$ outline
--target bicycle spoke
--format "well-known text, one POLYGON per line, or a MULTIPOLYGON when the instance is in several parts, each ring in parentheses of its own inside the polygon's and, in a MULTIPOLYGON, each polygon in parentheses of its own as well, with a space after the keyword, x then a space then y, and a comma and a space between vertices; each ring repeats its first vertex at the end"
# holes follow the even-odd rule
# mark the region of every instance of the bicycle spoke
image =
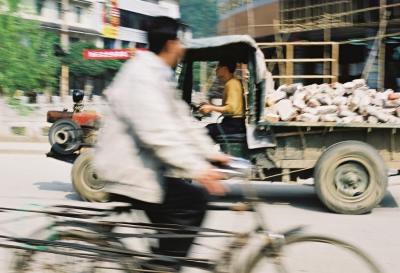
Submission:
POLYGON ((345 242, 339 240, 321 236, 310 236, 290 236, 286 238, 284 245, 280 248, 279 253, 269 253, 267 248, 258 254, 245 273, 260 273, 264 272, 279 273, 299 272, 316 273, 324 272, 325 273, 383 273, 366 254, 356 247, 345 242))

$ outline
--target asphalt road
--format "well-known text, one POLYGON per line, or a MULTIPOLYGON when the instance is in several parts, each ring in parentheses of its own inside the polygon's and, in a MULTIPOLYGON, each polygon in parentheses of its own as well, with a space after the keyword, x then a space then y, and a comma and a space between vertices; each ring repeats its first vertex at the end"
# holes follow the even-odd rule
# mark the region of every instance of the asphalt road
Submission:
MULTIPOLYGON (((333 236, 355 244, 372 256, 387 273, 400 273, 400 210, 398 205, 400 201, 400 177, 393 177, 390 181, 389 190, 381 205, 370 214, 355 216, 334 214, 327 211, 317 198, 312 187, 308 186, 261 183, 256 183, 257 192, 266 201, 260 207, 263 216, 272 230, 279 231, 298 225, 307 226, 307 232, 333 236)), ((0 179, 1 183, 0 200, 0 206, 22 206, 34 203, 39 204, 48 202, 52 200, 79 200, 70 182, 70 164, 57 161, 36 153, 32 154, 15 153, 17 154, 0 153, 0 179)), ((252 213, 222 212, 210 212, 207 217, 205 225, 209 227, 228 229, 238 231, 246 231, 254 225, 254 218, 252 213)), ((315 249, 310 249, 301 255, 302 263, 316 263, 317 271, 309 271, 305 269, 298 272, 328 272, 325 258, 336 259, 335 263, 340 263, 340 258, 315 249)), ((18 234, 26 235, 38 225, 39 220, 27 219, 10 225, 1 223, 7 216, 0 216, 0 233, 18 234)), ((6 265, 11 258, 8 251, 0 250, 0 272, 8 273, 6 265)), ((200 247, 193 249, 195 255, 204 254, 210 257, 214 257, 216 252, 200 247)), ((240 187, 236 184, 230 197, 234 200, 240 199, 240 187)), ((216 240, 213 244, 220 246, 223 242, 216 240)))

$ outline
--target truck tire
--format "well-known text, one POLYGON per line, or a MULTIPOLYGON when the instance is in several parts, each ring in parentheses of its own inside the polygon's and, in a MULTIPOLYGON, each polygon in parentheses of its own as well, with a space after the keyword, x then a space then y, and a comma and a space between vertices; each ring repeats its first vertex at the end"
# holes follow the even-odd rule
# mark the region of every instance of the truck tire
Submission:
POLYGON ((48 136, 49 138, 49 142, 53 150, 58 153, 64 155, 68 155, 72 154, 80 148, 82 141, 82 129, 77 123, 72 120, 65 119, 61 119, 57 121, 50 127, 48 136))
POLYGON ((380 203, 383 198, 387 188, 388 182, 387 170, 384 161, 377 151, 371 145, 358 141, 345 141, 336 144, 330 147, 321 155, 316 164, 314 171, 315 186, 316 192, 320 200, 331 210, 338 213, 347 214, 363 214, 369 212, 380 203))
POLYGON ((92 167, 91 160, 92 162, 93 155, 91 151, 85 151, 78 156, 73 165, 71 173, 72 180, 73 186, 76 191, 83 200, 91 202, 108 202, 108 194, 104 190, 104 182, 97 176, 92 167))

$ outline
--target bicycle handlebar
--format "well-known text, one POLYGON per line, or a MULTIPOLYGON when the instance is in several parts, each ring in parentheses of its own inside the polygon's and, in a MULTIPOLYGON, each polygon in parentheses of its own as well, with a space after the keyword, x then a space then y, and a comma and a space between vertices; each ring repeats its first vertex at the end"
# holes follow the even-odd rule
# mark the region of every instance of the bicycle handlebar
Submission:
POLYGON ((250 174, 251 168, 252 167, 251 162, 245 159, 236 157, 230 157, 231 161, 227 164, 226 165, 220 164, 214 164, 217 168, 215 169, 219 172, 223 173, 228 179, 231 178, 235 177, 248 178, 250 174))

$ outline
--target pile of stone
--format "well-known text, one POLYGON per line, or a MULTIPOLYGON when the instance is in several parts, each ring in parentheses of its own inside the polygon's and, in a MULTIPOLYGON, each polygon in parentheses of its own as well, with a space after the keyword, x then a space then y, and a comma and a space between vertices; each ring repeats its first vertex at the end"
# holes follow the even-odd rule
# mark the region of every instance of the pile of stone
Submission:
POLYGON ((287 121, 320 122, 355 123, 359 123, 366 122, 375 124, 378 123, 387 123, 400 124, 400 93, 396 93, 390 89, 380 92, 375 89, 369 88, 364 79, 357 79, 346 83, 324 84, 315 84, 304 86, 300 84, 282 85, 277 90, 266 95, 266 107, 264 117, 265 120, 270 122, 287 121))

